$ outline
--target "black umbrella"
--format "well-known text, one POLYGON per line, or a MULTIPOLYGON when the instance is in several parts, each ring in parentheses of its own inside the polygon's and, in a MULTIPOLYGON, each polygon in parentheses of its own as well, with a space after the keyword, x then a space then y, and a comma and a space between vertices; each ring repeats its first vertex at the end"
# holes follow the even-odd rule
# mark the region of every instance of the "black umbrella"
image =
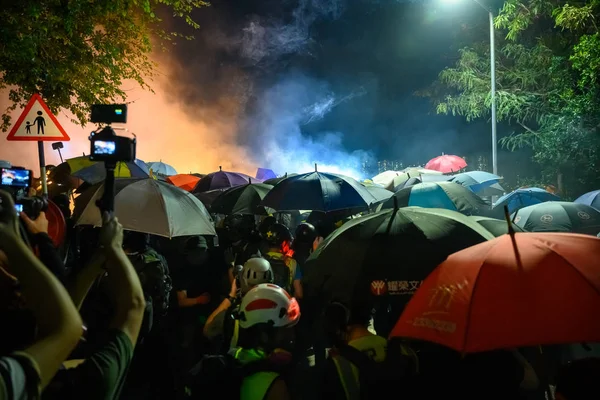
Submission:
POLYGON ((216 198, 222 194, 225 190, 226 189, 214 189, 216 190, 211 190, 206 192, 194 193, 192 194, 201 201, 207 209, 208 210, 210 211, 212 203, 213 203, 216 198))
POLYGON ((288 178, 288 177, 292 177, 297 175, 299 174, 293 173, 289 173, 291 174, 286 173, 285 175, 280 177, 268 179, 263 182, 263 183, 271 185, 276 185, 282 181, 288 178))
POLYGON ((341 175, 324 172, 320 172, 316 171, 287 178, 274 187, 263 200, 262 205, 279 211, 300 210, 316 210, 326 212, 338 210, 359 208, 366 209, 371 205, 378 202, 378 199, 361 184, 352 178, 341 175))
MULTIPOLYGON (((474 220, 495 236, 498 237, 508 233, 508 225, 505 219, 499 219, 480 216, 472 216, 468 217, 474 220)), ((525 232, 522 228, 515 224, 511 223, 512 227, 515 232, 525 232)))
POLYGON ((514 223, 531 232, 567 232, 597 235, 600 230, 600 212, 592 207, 583 204, 559 201, 551 201, 537 204, 520 209, 513 216, 514 223))
POLYGON ((303 283, 305 288, 305 297, 316 298, 320 304, 333 300, 352 303, 357 291, 368 292, 369 287, 375 301, 384 301, 392 306, 393 312, 389 314, 391 325, 396 321, 403 307, 430 272, 449 255, 465 248, 494 238, 495 237, 476 222, 457 212, 440 209, 427 209, 416 207, 409 207, 399 209, 387 210, 357 218, 348 222, 331 234, 317 249, 307 261, 303 283))
POLYGON ((250 184, 231 188, 223 192, 215 198, 210 207, 211 213, 222 214, 257 214, 257 208, 262 200, 273 187, 272 185, 264 184, 250 184))

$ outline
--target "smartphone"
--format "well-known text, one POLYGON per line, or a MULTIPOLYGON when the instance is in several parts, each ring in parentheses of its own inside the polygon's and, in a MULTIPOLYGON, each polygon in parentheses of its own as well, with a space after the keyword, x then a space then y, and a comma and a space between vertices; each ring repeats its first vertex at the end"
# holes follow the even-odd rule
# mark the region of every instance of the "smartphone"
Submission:
POLYGON ((20 215, 21 212, 23 212, 23 204, 17 204, 16 203, 15 208, 17 212, 17 215, 20 215))
POLYGON ((32 176, 31 170, 24 169, 18 168, 0 168, 0 186, 17 189, 26 190, 31 186, 32 176))

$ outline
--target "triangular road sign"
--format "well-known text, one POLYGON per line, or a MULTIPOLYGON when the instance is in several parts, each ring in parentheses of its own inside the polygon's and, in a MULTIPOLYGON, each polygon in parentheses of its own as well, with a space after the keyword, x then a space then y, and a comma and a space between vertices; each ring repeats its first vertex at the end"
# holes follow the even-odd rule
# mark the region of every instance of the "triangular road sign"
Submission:
POLYGON ((34 94, 29 101, 17 121, 13 126, 7 137, 8 141, 69 141, 70 139, 66 132, 44 102, 39 94, 34 94))

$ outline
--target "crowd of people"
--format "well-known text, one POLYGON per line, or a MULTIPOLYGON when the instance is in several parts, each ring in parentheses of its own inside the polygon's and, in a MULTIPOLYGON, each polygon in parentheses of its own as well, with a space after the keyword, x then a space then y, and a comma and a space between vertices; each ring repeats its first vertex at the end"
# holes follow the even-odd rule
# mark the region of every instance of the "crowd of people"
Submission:
MULTIPOLYGON (((340 300, 324 302, 304 296, 303 268, 312 251, 341 224, 324 220, 314 224, 299 220, 236 214, 215 219, 218 236, 187 236, 170 239, 124 230, 115 216, 104 214, 102 228, 70 226, 68 237, 62 248, 55 248, 48 235, 48 222, 43 211, 34 221, 24 213, 17 214, 10 194, 0 191, 0 309, 2 321, 2 357, 0 361, 0 399, 197 399, 217 397, 227 399, 373 399, 383 395, 411 399, 452 397, 480 399, 545 399, 550 390, 557 399, 572 400, 600 398, 598 388, 592 384, 600 370, 600 359, 589 357, 560 366, 560 356, 545 357, 542 369, 527 349, 510 349, 466 355, 433 344, 388 337, 389 332, 375 331, 377 315, 368 286, 355 288, 357 301, 349 305, 340 300)), ((70 215, 67 198, 62 209, 68 222, 70 215)))

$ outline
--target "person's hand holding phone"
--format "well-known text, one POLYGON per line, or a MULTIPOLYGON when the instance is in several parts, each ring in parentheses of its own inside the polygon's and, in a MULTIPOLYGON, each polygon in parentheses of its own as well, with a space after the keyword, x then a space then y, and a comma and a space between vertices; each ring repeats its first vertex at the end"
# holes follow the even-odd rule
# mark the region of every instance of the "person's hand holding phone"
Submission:
POLYGON ((100 233, 99 240, 101 245, 107 250, 111 250, 122 249, 123 239, 123 226, 119 223, 117 218, 106 212, 103 215, 103 224, 100 233))

